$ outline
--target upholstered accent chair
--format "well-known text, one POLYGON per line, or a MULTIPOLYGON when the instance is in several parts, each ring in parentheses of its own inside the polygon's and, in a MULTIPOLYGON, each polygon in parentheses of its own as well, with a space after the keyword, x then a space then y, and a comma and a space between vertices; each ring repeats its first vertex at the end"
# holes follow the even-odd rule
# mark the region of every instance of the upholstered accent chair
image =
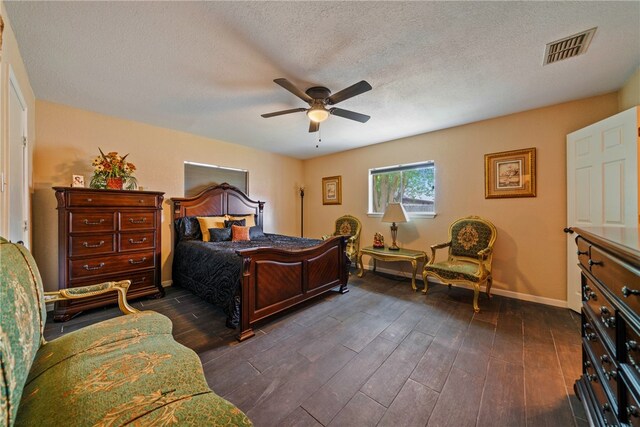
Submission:
POLYGON ((423 293, 427 293, 427 277, 432 276, 449 285, 454 284, 467 284, 473 286, 474 292, 473 308, 475 312, 479 312, 478 300, 480 287, 485 284, 487 297, 491 297, 490 291, 492 283, 492 274, 491 274, 493 247, 497 234, 495 226, 490 222, 477 216, 469 216, 455 221, 449 228, 449 241, 444 243, 431 246, 431 257, 423 269, 423 278, 425 278, 425 286, 423 293), (448 247, 448 257, 446 261, 435 262, 437 249, 443 249, 448 247))
POLYGON ((354 265, 359 251, 360 243, 360 235, 362 226, 359 219, 350 215, 344 215, 335 220, 335 230, 332 234, 323 236, 323 240, 335 236, 350 236, 347 242, 346 252, 353 266, 354 265))

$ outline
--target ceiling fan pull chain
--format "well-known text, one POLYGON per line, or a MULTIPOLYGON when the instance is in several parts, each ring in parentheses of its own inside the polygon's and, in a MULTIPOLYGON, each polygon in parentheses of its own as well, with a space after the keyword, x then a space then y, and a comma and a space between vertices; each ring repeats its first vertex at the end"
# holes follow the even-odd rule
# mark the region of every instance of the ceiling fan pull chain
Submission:
POLYGON ((319 144, 321 143, 321 131, 322 130, 318 129, 318 144, 316 144, 316 148, 319 148, 319 144))

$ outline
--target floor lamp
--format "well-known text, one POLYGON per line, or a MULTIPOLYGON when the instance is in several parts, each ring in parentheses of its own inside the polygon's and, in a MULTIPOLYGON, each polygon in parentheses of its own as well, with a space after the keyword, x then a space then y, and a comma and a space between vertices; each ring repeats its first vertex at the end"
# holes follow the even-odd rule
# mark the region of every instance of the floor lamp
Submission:
POLYGON ((301 237, 303 237, 304 233, 303 234, 304 226, 304 202, 303 204, 304 196, 304 186, 300 186, 302 187, 299 187, 299 192, 301 199, 301 237))

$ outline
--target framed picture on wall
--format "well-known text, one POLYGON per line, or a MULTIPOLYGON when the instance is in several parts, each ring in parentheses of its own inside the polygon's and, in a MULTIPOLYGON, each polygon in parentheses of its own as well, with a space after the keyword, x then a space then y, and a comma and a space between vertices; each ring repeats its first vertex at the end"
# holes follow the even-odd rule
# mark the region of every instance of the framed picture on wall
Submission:
POLYGON ((485 198, 536 197, 536 147, 525 149, 487 154, 485 156, 485 198))
POLYGON ((330 177, 326 177, 322 178, 322 189, 323 205, 329 205, 335 204, 337 205, 341 204, 341 176, 334 176, 330 177))

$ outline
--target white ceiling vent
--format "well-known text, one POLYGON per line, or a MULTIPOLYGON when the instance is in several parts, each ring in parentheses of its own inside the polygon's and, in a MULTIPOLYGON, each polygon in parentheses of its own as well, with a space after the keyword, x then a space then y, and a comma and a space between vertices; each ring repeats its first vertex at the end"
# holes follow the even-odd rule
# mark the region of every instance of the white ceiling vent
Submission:
POLYGON ((585 53, 596 31, 597 27, 595 27, 586 31, 546 44, 545 57, 543 65, 549 64, 585 53))

